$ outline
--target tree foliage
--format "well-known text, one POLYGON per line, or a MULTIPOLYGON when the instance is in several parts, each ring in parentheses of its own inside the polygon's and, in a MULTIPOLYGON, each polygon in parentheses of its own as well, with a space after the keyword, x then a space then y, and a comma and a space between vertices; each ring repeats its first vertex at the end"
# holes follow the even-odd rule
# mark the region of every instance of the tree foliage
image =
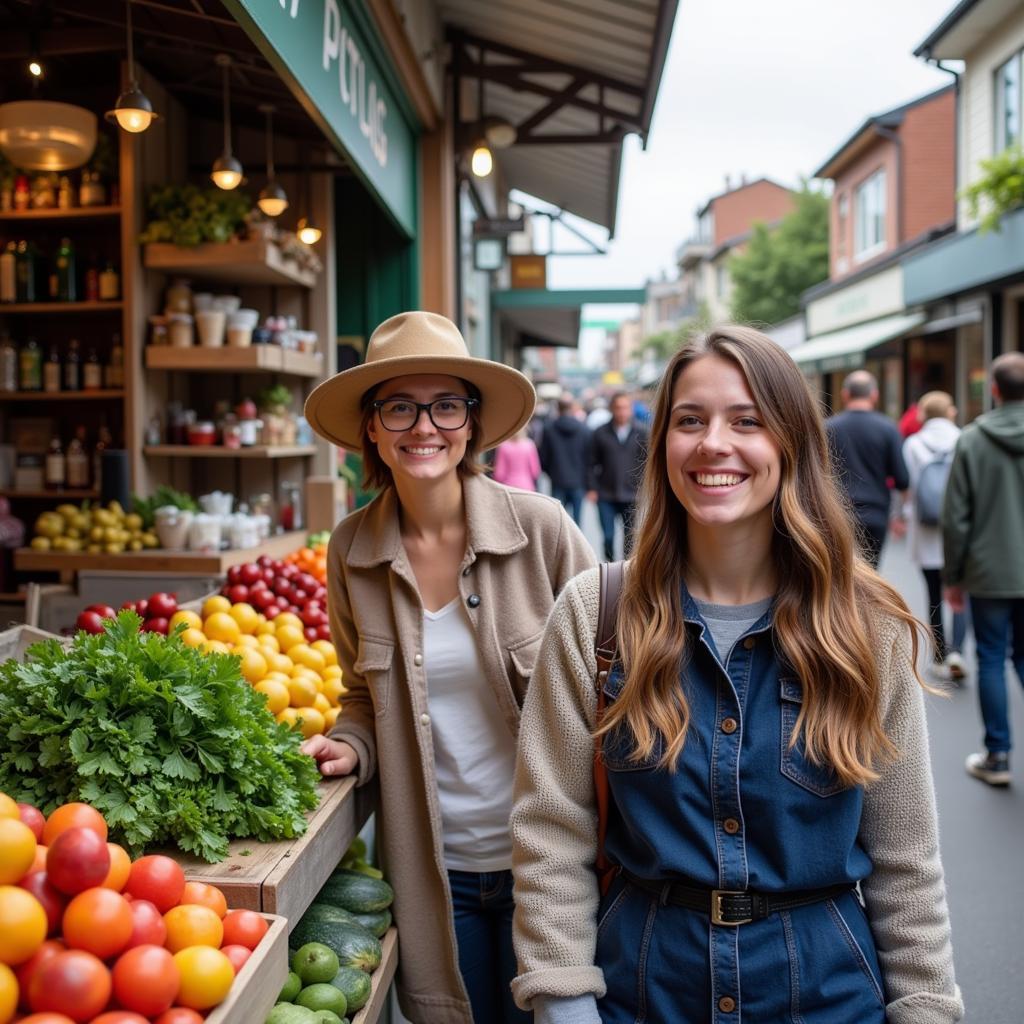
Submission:
POLYGON ((829 198, 821 193, 807 189, 806 184, 795 196, 795 207, 774 229, 757 222, 745 250, 730 258, 729 267, 733 285, 732 314, 735 320, 773 325, 799 312, 801 294, 810 287, 826 279, 829 274, 829 198))
POLYGON ((960 192, 960 196, 966 200, 972 217, 977 217, 984 212, 980 222, 981 233, 993 230, 999 231, 1002 216, 1024 205, 1024 149, 1015 146, 992 158, 979 161, 983 176, 960 192))

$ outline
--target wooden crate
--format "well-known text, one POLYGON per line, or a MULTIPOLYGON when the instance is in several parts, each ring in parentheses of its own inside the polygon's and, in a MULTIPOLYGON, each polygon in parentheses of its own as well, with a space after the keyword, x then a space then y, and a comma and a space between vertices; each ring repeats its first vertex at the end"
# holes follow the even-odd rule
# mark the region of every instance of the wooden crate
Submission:
POLYGON ((68 639, 28 625, 20 625, 0 632, 0 661, 14 660, 22 661, 27 650, 32 644, 49 639, 55 639, 65 644, 69 643, 68 639))
POLYGON ((236 840, 230 844, 228 857, 220 863, 208 864, 197 858, 175 854, 189 879, 214 884, 224 891, 229 907, 249 909, 280 915, 288 919, 289 930, 294 926, 316 896, 365 822, 372 808, 372 797, 368 792, 355 790, 355 776, 325 781, 320 784, 321 805, 310 814, 308 831, 297 840, 263 843, 252 840, 236 840))
POLYGON ((376 1024, 387 1004, 388 995, 398 962, 398 933, 396 928, 390 928, 382 939, 382 957, 381 964, 373 974, 370 997, 364 1007, 351 1017, 351 1024, 376 1024))
POLYGON ((281 917, 265 915, 270 925, 269 930, 236 977, 226 1000, 210 1012, 204 1024, 261 1024, 270 1013, 287 979, 288 971, 287 922, 281 917))

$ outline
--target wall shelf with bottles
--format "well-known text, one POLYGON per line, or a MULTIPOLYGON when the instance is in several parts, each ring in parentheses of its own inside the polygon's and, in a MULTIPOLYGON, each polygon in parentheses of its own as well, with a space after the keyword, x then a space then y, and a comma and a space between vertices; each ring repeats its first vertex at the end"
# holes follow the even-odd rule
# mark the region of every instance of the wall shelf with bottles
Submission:
POLYGON ((121 215, 121 206, 94 206, 63 209, 14 210, 0 212, 0 222, 52 221, 98 219, 113 218, 121 215))
POLYGON ((123 308, 123 302, 119 300, 99 300, 95 301, 59 302, 8 303, 0 304, 0 314, 57 314, 96 313, 112 311, 120 312, 123 308))
POLYGON ((99 390, 88 390, 49 392, 26 391, 4 392, 0 391, 0 402, 41 402, 64 401, 101 400, 119 400, 125 398, 125 391, 117 389, 103 389, 99 390))
POLYGON ((5 497, 13 499, 45 499, 51 501, 58 501, 68 499, 98 499, 100 495, 99 489, 89 488, 65 488, 60 490, 48 489, 20 490, 12 489, 0 490, 0 497, 5 497))
POLYGON ((316 446, 285 445, 271 446, 254 446, 238 448, 210 445, 179 445, 164 444, 144 447, 144 454, 148 456, 202 458, 274 459, 303 457, 316 454, 316 446))
POLYGON ((148 345, 144 353, 147 369, 160 369, 173 371, 246 373, 253 372, 282 373, 294 376, 316 378, 323 376, 322 359, 314 355, 284 349, 277 345, 264 344, 247 347, 209 347, 195 346, 184 348, 161 345, 148 345))

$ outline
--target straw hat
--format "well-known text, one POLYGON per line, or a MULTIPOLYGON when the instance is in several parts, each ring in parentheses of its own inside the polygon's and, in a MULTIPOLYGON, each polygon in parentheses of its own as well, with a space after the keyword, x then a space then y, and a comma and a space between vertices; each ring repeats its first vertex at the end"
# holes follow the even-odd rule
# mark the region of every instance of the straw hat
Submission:
POLYGON ((455 324, 445 317, 431 312, 413 311, 393 316, 378 326, 369 339, 364 363, 337 374, 318 385, 306 400, 304 414, 312 429, 329 441, 351 451, 362 451, 362 398, 371 388, 395 377, 416 374, 442 374, 458 377, 471 383, 480 391, 481 450, 492 448, 516 433, 532 416, 537 398, 533 386, 523 374, 509 366, 470 355, 465 341, 455 324))

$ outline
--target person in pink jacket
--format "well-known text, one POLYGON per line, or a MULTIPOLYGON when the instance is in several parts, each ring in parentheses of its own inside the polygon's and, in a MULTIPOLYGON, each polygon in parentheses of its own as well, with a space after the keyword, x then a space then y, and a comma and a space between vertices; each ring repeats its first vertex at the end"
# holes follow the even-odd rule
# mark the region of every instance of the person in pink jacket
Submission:
POLYGON ((538 452, 535 444, 524 427, 512 438, 499 445, 496 452, 493 474, 493 478, 500 483, 525 490, 534 491, 541 471, 538 452))

